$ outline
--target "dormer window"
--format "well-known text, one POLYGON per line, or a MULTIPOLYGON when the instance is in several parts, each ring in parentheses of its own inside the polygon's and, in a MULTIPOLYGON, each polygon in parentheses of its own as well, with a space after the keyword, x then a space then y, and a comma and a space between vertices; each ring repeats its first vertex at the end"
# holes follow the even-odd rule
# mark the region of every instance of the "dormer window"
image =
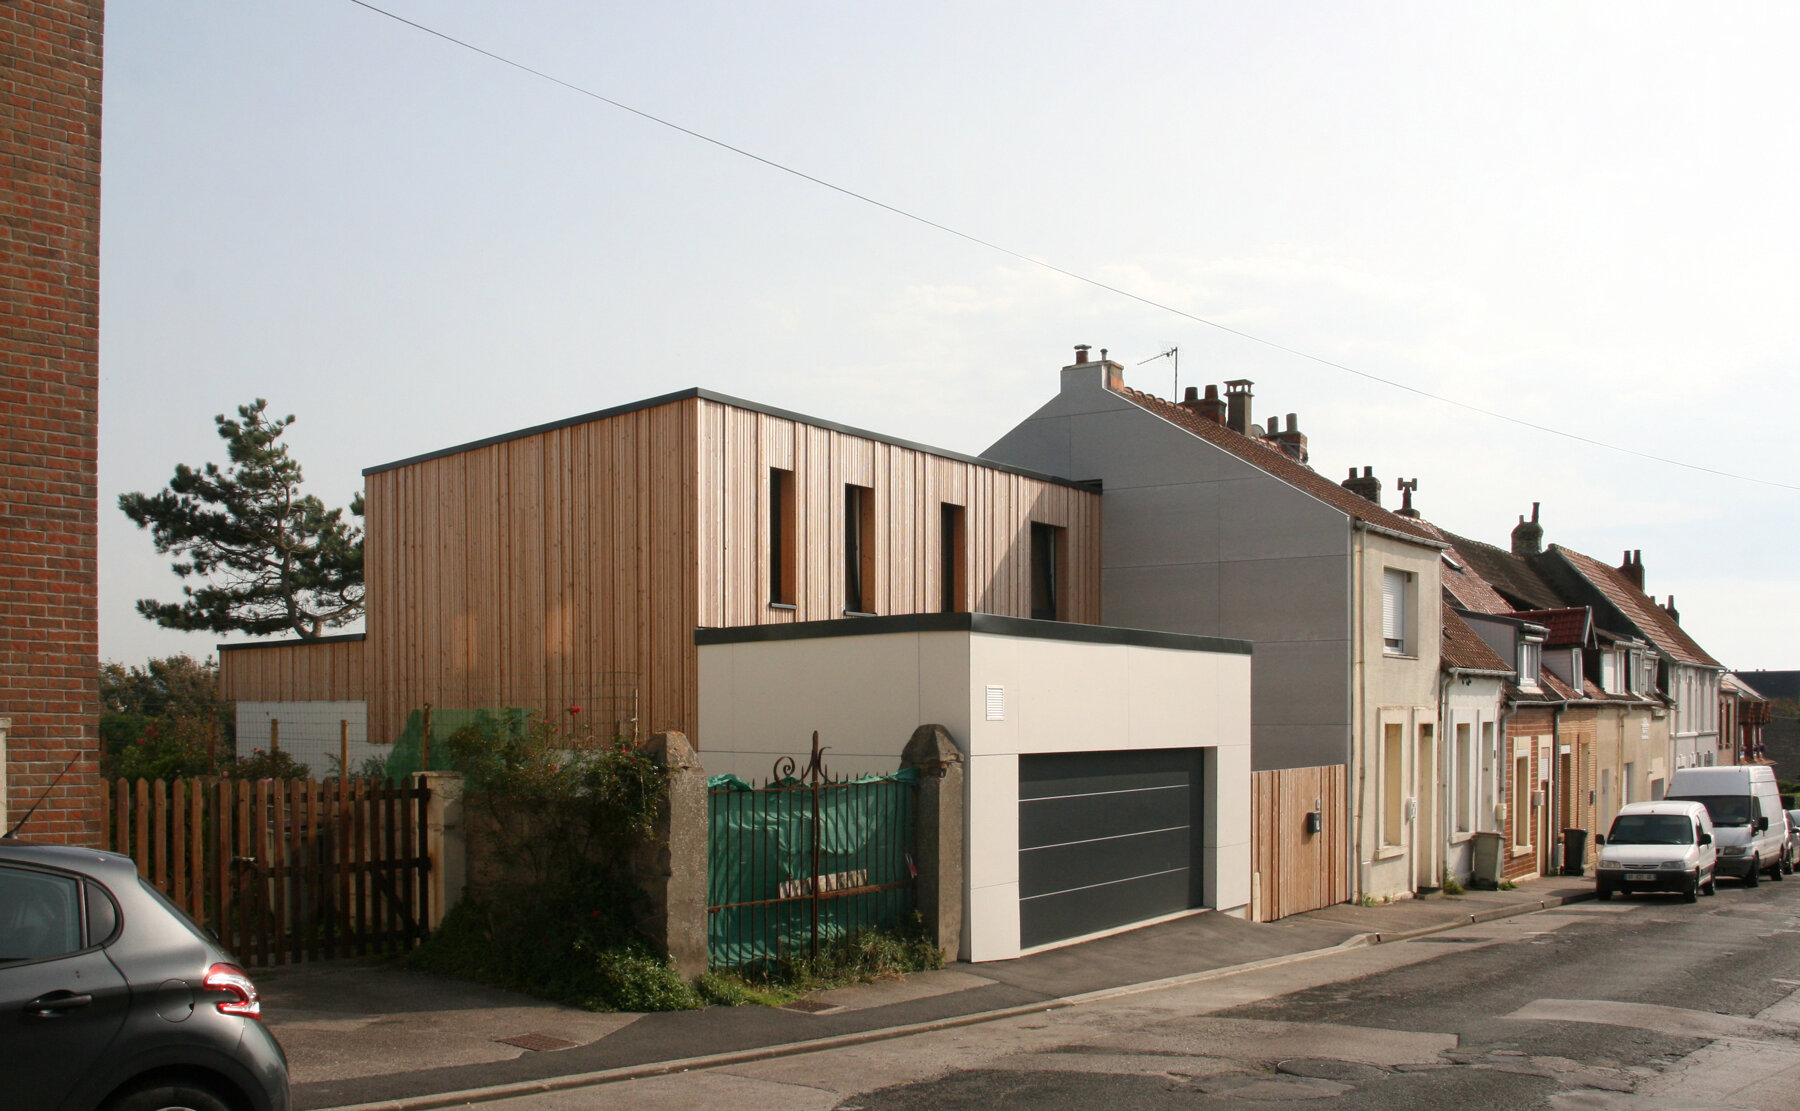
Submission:
POLYGON ((1540 683, 1539 676, 1542 664, 1542 644, 1541 640, 1521 639, 1518 650, 1518 685, 1521 689, 1532 690, 1539 690, 1540 683))
POLYGON ((1600 685, 1605 693, 1619 693, 1621 688, 1620 680, 1619 653, 1603 650, 1600 654, 1600 685))

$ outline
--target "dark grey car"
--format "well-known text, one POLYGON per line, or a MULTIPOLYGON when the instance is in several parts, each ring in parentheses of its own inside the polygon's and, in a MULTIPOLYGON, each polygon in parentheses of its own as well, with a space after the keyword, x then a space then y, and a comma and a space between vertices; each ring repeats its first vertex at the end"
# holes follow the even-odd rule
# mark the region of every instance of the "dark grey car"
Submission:
POLYGON ((278 1043, 261 1021, 256 989, 232 958, 140 877, 130 858, 97 851, 0 839, 0 1105, 16 1111, 289 1111, 287 1064, 278 1043))

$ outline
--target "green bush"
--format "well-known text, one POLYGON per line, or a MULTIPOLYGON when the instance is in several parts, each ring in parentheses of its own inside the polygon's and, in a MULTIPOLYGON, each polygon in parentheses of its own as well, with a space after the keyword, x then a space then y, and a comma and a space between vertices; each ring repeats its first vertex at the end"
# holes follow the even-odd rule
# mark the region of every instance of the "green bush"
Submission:
POLYGON ((309 767, 296 761, 292 755, 280 750, 268 751, 256 747, 251 754, 221 763, 219 774, 230 778, 248 780, 275 779, 310 779, 309 767))

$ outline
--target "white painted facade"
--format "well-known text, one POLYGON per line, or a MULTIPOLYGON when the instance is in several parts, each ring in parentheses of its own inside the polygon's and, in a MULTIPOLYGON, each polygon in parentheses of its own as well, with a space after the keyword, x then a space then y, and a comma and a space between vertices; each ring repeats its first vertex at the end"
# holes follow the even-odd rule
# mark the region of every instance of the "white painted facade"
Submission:
POLYGON ((1452 673, 1443 675, 1444 693, 1440 710, 1444 758, 1439 787, 1439 802, 1445 834, 1444 870, 1465 887, 1471 881, 1475 833, 1500 832, 1503 828, 1504 775, 1507 769, 1504 729, 1504 681, 1494 676, 1452 673))
MULTIPOLYGON (((817 729, 833 775, 893 771, 913 730, 923 723, 944 725, 967 759, 964 951, 978 962, 1019 956, 1019 759, 1029 754, 1203 748, 1204 828, 1198 832, 1204 906, 1242 916, 1250 899, 1250 664, 1248 646, 1236 642, 963 614, 816 623, 823 635, 774 639, 749 636, 699 648, 699 722, 707 743, 700 757, 709 774, 727 772, 760 782, 782 755, 804 762, 817 729)), ((737 636, 746 630, 708 630, 708 635, 737 636)), ((778 626, 778 634, 804 626, 778 626)))

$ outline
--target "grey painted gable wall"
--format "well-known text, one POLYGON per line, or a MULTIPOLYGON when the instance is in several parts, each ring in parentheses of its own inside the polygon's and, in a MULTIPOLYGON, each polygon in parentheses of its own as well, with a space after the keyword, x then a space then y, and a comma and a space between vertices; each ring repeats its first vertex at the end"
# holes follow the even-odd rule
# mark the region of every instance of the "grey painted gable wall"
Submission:
POLYGON ((1252 708, 1253 766, 1259 770, 1346 762, 1351 731, 1349 611, 1351 536, 1346 515, 1106 389, 1100 363, 1065 368, 1059 394, 981 454, 989 459, 1079 480, 1102 480, 1102 621, 1109 625, 1241 638, 1254 642, 1252 708))

